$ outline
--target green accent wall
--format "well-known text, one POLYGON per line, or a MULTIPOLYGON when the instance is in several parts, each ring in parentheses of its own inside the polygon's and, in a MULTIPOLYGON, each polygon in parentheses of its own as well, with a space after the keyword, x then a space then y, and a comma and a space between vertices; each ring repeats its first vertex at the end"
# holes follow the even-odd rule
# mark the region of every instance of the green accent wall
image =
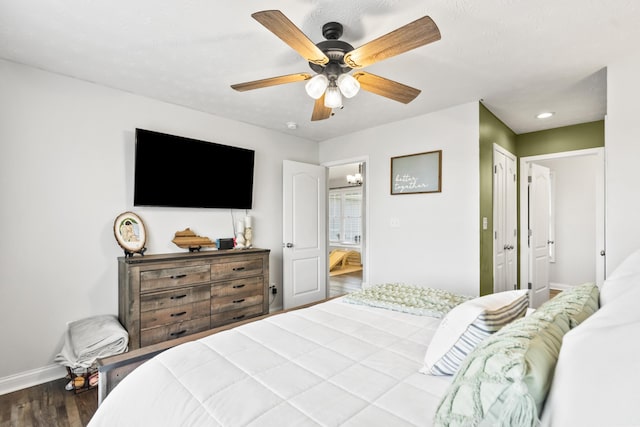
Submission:
POLYGON ((480 216, 479 220, 480 240, 480 295, 493 294, 493 238, 492 234, 493 228, 493 144, 496 143, 511 153, 516 154, 516 134, 487 109, 484 105, 480 104, 479 113, 479 150, 480 216), (483 230, 482 223, 485 216, 487 220, 487 229, 483 230))
POLYGON ((604 135, 605 129, 603 120, 541 131, 516 135, 517 145, 517 158, 526 157, 545 154, 593 148, 604 147, 604 135))
MULTIPOLYGON (((605 146, 604 131, 604 120, 581 124, 522 134, 517 135, 484 106, 480 104, 479 113, 480 133, 479 137, 480 209, 479 227, 480 233, 480 295, 493 293, 493 144, 496 143, 516 156, 519 168, 520 158, 539 155, 601 147, 605 146), (487 230, 483 230, 482 223, 483 216, 487 218, 488 225, 487 230)), ((518 243, 518 272, 519 268, 520 254, 518 243)), ((520 217, 518 204, 518 222, 520 217)))

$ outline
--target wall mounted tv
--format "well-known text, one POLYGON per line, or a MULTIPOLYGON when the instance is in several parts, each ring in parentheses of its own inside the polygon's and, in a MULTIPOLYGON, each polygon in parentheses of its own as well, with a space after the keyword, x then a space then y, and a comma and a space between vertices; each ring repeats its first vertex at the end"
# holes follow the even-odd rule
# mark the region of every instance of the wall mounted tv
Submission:
POLYGON ((246 149, 171 135, 143 129, 136 129, 134 188, 134 206, 146 206, 250 209, 252 205, 254 162, 254 150, 246 149))

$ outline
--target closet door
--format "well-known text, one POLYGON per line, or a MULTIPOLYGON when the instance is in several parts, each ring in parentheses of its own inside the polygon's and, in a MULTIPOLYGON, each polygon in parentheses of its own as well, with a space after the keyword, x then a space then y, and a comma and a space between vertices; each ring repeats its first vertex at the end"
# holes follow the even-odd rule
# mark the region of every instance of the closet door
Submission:
POLYGON ((494 143, 494 163, 493 198, 494 274, 494 292, 498 292, 515 289, 517 285, 517 189, 516 184, 517 176, 515 156, 494 143))

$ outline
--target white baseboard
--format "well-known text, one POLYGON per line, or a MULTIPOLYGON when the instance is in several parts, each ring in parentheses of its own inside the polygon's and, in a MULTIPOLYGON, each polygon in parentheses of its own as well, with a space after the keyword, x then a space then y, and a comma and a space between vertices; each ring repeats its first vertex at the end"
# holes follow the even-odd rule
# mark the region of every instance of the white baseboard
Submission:
POLYGON ((270 307, 269 313, 272 313, 277 312, 283 310, 283 309, 282 305, 277 305, 279 306, 270 307))
POLYGON ((67 374, 66 369, 60 365, 56 364, 45 366, 45 367, 23 372, 3 378, 0 378, 0 395, 9 393, 36 385, 62 378, 67 374))
POLYGON ((564 291, 565 290, 571 289, 572 287, 571 285, 559 283, 550 282, 549 284, 551 289, 564 291))

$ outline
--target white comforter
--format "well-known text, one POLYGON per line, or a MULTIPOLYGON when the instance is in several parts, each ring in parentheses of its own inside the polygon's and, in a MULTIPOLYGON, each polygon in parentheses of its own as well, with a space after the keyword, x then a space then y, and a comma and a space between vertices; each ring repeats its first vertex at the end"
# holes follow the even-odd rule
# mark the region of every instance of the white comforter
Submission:
POLYGON ((429 426, 440 398, 446 391, 450 378, 419 374, 427 346, 440 321, 434 318, 345 303, 337 299, 305 309, 274 316, 168 350, 138 368, 116 387, 100 406, 89 427, 142 426, 314 426, 429 426))

